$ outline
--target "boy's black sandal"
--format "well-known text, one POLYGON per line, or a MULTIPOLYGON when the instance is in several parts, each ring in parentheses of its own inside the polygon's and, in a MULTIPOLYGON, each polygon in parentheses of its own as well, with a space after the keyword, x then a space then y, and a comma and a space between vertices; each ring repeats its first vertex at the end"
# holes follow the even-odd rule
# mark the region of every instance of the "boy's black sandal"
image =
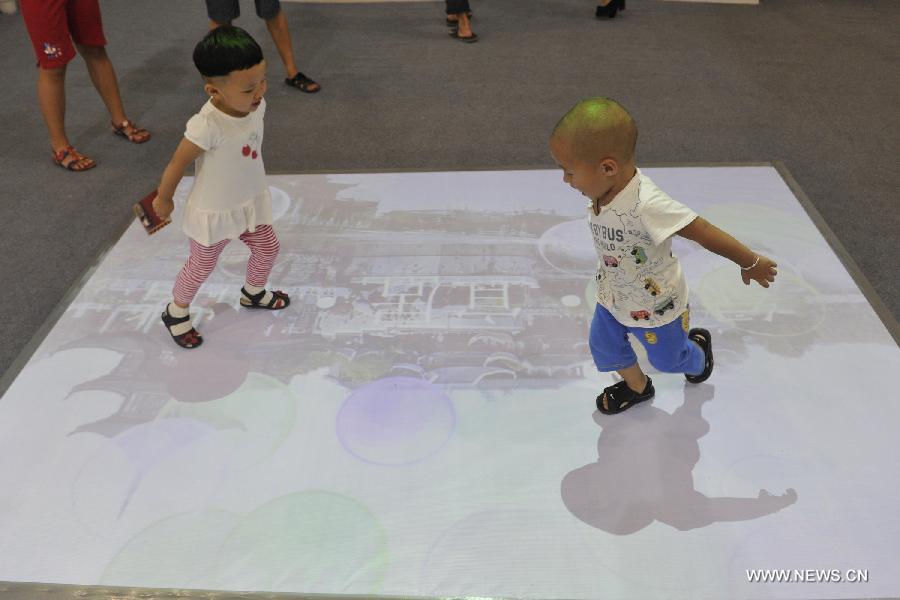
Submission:
POLYGON ((203 338, 193 327, 188 331, 179 335, 172 333, 172 327, 186 322, 190 320, 190 316, 178 317, 174 317, 168 313, 168 306, 162 314, 162 320, 176 344, 185 349, 193 349, 199 347, 203 342, 203 338))
POLYGON ((624 380, 617 383, 604 389, 602 394, 597 397, 596 402, 597 408, 601 413, 608 414, 617 414, 638 403, 652 399, 656 393, 649 375, 644 390, 640 393, 635 392, 629 388, 624 380), (603 394, 607 397, 607 409, 603 404, 603 394))
POLYGON ((240 291, 244 297, 240 299, 240 304, 247 308, 255 308, 271 310, 280 310, 285 308, 290 305, 290 297, 285 293, 281 291, 272 291, 270 300, 263 305, 262 301, 266 293, 266 289, 252 296, 243 286, 240 291), (278 300, 282 301, 282 306, 276 306, 278 300))
POLYGON ((313 80, 301 72, 298 72, 293 78, 285 78, 285 84, 289 86, 294 87, 306 93, 318 93, 322 88, 313 80))
POLYGON ((693 375, 685 374, 687 381, 693 383, 700 383, 708 379, 712 372, 714 365, 711 341, 711 335, 708 330, 701 328, 694 328, 689 331, 688 337, 699 345, 703 349, 705 357, 704 370, 698 375, 693 375))

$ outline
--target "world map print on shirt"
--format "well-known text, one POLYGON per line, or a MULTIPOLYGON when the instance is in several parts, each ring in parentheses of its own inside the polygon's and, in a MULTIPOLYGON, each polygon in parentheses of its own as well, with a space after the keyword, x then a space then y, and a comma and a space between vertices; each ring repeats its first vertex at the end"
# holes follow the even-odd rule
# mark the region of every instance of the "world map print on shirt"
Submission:
POLYGON ((688 304, 688 288, 679 261, 671 252, 671 236, 692 222, 698 216, 695 212, 668 196, 638 169, 636 174, 624 189, 608 204, 602 207, 598 216, 588 205, 588 217, 591 234, 598 257, 597 284, 597 302, 604 306, 620 323, 634 327, 658 327, 669 323, 681 316, 688 304))

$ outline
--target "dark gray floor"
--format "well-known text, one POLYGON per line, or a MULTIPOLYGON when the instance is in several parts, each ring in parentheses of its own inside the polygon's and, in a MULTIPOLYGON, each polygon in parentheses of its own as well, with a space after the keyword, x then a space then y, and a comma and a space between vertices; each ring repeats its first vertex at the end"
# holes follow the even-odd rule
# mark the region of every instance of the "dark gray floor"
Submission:
MULTIPOLYGON (((246 16, 238 22, 257 36, 272 61, 264 159, 270 172, 450 169, 553 165, 545 146, 548 133, 560 115, 581 97, 601 94, 617 98, 633 112, 640 126, 639 157, 642 163, 783 160, 895 317, 900 315, 900 278, 895 277, 900 221, 895 198, 900 182, 897 166, 900 114, 898 107, 900 40, 896 34, 900 4, 894 0, 765 0, 757 7, 630 0, 627 13, 613 21, 596 22, 587 0, 473 0, 480 43, 466 46, 448 38, 439 4, 286 4, 304 70, 323 83, 324 92, 312 97, 284 87, 273 46, 249 2, 242 3, 246 16)), ((96 158, 101 166, 89 173, 70 174, 50 164, 47 136, 35 101, 33 57, 20 15, 0 18, 0 106, 0 270, 7 289, 0 299, 0 374, 7 368, 67 291, 130 219, 130 203, 154 187, 189 118, 205 100, 189 54, 206 27, 202 2, 106 0, 102 3, 110 54, 117 68, 128 114, 155 134, 150 143, 136 147, 110 135, 107 117, 79 59, 70 66, 68 133, 78 148, 96 158)))

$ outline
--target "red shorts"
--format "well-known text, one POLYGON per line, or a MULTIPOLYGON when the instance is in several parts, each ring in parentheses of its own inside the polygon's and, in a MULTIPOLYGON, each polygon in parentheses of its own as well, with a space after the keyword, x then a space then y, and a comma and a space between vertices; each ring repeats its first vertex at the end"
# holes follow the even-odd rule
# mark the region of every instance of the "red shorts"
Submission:
POLYGON ((64 67, 76 55, 73 42, 87 46, 106 46, 106 41, 102 27, 101 15, 98 0, 20 0, 20 8, 36 54, 39 66, 45 69, 64 67))

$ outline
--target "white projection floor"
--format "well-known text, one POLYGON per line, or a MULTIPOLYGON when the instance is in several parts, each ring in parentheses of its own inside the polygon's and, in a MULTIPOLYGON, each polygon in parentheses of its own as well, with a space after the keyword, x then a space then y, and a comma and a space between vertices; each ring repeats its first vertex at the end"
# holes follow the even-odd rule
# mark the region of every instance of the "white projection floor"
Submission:
POLYGON ((177 225, 149 238, 135 223, 108 252, 0 400, 0 580, 87 585, 336 594, 550 598, 844 598, 900 596, 900 474, 897 467, 900 408, 893 376, 900 372, 900 349, 775 167, 652 167, 645 170, 664 190, 780 264, 774 287, 743 286, 736 266, 682 239, 674 244, 691 285, 691 323, 712 330, 717 368, 707 384, 689 385, 678 375, 655 374, 656 399, 611 418, 595 413, 595 395, 613 379, 593 369, 586 344, 596 260, 585 218, 585 201, 552 170, 271 176, 270 181, 282 250, 270 283, 292 294, 292 307, 282 312, 250 311, 237 306, 248 251, 238 242, 231 244, 195 303, 195 323, 207 340, 199 350, 183 351, 172 343, 159 318, 188 245, 177 225), (789 570, 794 582, 751 583, 757 569, 789 570))

